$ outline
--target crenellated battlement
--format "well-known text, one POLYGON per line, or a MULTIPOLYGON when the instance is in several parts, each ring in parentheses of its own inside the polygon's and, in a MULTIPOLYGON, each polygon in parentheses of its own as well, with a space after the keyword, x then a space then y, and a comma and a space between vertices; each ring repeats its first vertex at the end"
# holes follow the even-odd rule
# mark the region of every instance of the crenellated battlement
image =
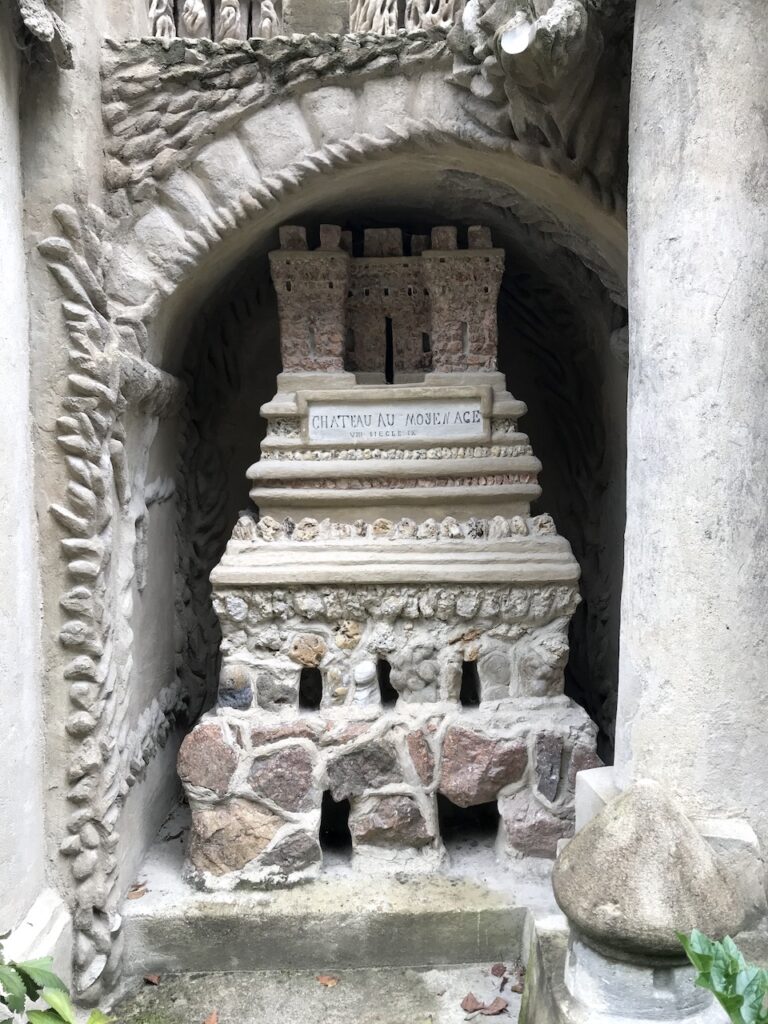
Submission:
POLYGON ((493 248, 490 230, 476 225, 466 229, 466 247, 460 248, 456 226, 434 227, 430 236, 416 234, 405 238, 400 228, 365 229, 358 238, 334 225, 321 226, 319 247, 310 250, 305 229, 294 225, 280 228, 280 249, 269 256, 279 305, 283 366, 286 371, 351 371, 382 376, 388 384, 398 376, 437 371, 496 370, 497 336, 496 306, 504 267, 504 250, 493 248))

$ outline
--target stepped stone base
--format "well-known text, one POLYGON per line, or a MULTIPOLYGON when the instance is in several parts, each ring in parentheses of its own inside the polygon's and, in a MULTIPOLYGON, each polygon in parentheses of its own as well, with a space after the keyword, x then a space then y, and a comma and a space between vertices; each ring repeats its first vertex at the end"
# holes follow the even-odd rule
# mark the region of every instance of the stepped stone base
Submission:
POLYGON ((391 710, 362 706, 296 714, 293 710, 272 714, 221 707, 205 716, 183 743, 179 758, 179 771, 190 802, 193 822, 185 877, 206 889, 285 885, 317 877, 322 864, 323 801, 348 802, 348 823, 353 850, 352 870, 432 871, 446 856, 438 816, 438 793, 459 809, 497 802, 500 819, 496 847, 501 856, 555 857, 558 841, 573 834, 575 772, 595 764, 593 725, 582 710, 563 696, 499 701, 471 709, 448 702, 397 705, 391 710))

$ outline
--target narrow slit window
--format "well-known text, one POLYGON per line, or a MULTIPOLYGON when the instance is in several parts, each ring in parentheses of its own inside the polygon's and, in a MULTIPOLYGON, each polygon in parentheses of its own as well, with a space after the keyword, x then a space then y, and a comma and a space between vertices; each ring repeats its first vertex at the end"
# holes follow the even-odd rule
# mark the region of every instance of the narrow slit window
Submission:
POLYGON ((390 680, 391 668, 389 662, 384 659, 380 659, 377 664, 377 673, 381 700, 382 706, 391 707, 397 702, 399 696, 398 692, 393 686, 390 680))
POLYGON ((394 352, 393 329, 392 317, 385 317, 385 380, 387 384, 392 384, 394 380, 394 352))
POLYGON ((301 674, 299 688, 299 705, 300 709, 315 710, 320 709, 323 693, 323 683, 320 668, 303 668, 301 674))
POLYGON ((479 676, 476 662, 472 661, 464 661, 462 665, 462 673, 460 693, 460 702, 463 707, 477 707, 480 703, 480 687, 479 676))

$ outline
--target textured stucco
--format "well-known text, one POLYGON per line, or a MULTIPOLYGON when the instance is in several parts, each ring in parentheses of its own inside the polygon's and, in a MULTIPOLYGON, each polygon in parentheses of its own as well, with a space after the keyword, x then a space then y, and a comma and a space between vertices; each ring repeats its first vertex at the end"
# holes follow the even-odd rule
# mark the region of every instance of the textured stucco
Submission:
POLYGON ((768 372, 766 264, 768 257, 768 209, 766 198, 767 43, 764 0, 746 0, 718 6, 716 18, 709 0, 638 0, 630 134, 630 352, 627 523, 616 766, 621 784, 645 776, 664 782, 700 815, 745 816, 765 842, 768 832, 765 725, 768 702, 768 524, 766 519, 768 427, 765 411, 768 372))
POLYGON ((15 927, 30 909, 44 883, 42 800, 43 744, 39 654, 40 623, 29 406, 29 321, 22 216, 22 186, 20 166, 19 95, 20 58, 11 33, 7 8, 0 11, 0 235, 0 346, 3 356, 3 370, 0 376, 0 432, 5 456, 0 484, 0 704, 3 714, 3 740, 0 758, 0 815, 4 823, 0 840, 0 933, 15 927))

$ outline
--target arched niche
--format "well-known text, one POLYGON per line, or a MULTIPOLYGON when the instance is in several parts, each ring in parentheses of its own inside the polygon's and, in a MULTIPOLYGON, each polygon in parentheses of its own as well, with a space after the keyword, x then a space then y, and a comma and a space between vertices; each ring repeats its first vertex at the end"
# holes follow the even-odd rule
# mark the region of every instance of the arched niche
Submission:
MULTIPOLYGON (((419 234, 440 223, 487 223, 507 255, 500 305, 499 363, 513 394, 527 403, 530 411, 521 423, 543 463, 541 510, 551 512, 583 568, 582 604, 573 624, 567 688, 601 726, 603 751, 609 754, 616 683, 619 598, 622 567, 625 371, 611 352, 610 337, 623 318, 596 274, 544 232, 522 223, 516 208, 508 208, 472 175, 458 174, 449 179, 450 192, 413 194, 413 190, 379 184, 363 201, 340 197, 289 219, 304 224, 311 239, 322 223, 339 223, 351 229, 394 225, 419 234)), ((186 595, 177 605, 182 665, 198 707, 214 700, 220 633, 210 605, 208 575, 220 557, 240 511, 250 506, 245 470, 257 459, 265 425, 258 408, 272 397, 280 364, 276 300, 269 277, 267 253, 278 245, 276 226, 287 218, 276 217, 272 226, 222 279, 211 281, 208 293, 186 308, 164 341, 168 361, 188 386, 188 400, 181 423, 166 424, 156 442, 177 459, 179 505, 176 566, 156 564, 155 573, 177 573, 177 592, 186 595)))

